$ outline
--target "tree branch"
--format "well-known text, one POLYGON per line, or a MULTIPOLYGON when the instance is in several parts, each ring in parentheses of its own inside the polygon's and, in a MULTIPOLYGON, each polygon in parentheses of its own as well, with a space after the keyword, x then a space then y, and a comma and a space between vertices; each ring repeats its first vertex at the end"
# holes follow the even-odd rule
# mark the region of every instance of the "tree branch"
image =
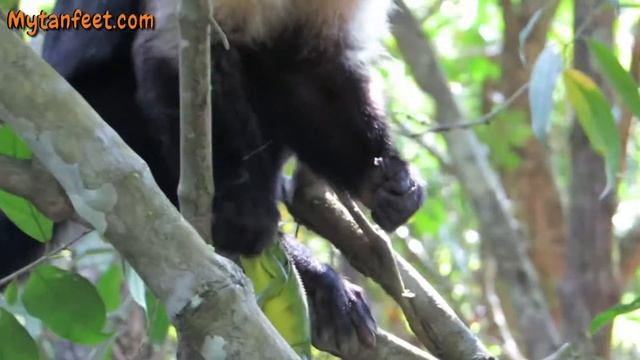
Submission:
POLYGON ((394 259, 389 259, 385 250, 372 241, 358 225, 351 215, 325 183, 307 170, 302 168, 297 171, 292 185, 285 189, 285 199, 290 212, 299 222, 333 243, 343 254, 355 268, 381 285, 390 296, 401 306, 412 329, 420 341, 437 357, 452 360, 490 359, 491 357, 484 347, 424 278, 405 260, 394 252, 394 259), (396 275, 388 270, 397 264, 404 286, 400 286, 396 275), (404 287, 410 291, 414 296, 405 297, 404 287))
POLYGON ((191 359, 297 359, 296 355, 264 316, 258 307, 250 284, 236 265, 214 253, 184 219, 157 186, 147 166, 74 90, 71 86, 2 23, 0 29, 0 117, 15 129, 30 146, 36 156, 58 181, 67 194, 78 214, 106 237, 141 276, 152 291, 166 306, 182 340, 187 341, 195 356, 191 359))
POLYGON ((30 199, 34 204, 42 213, 55 222, 59 222, 69 219, 75 212, 63 190, 53 176, 35 160, 20 160, 0 155, 0 189, 22 197, 30 199))
POLYGON ((375 359, 386 360, 390 359, 399 360, 437 360, 435 357, 399 338, 385 331, 379 329, 376 335, 376 344, 373 348, 364 349, 356 356, 352 359, 357 360, 371 360, 375 359))
POLYGON ((211 32, 210 28, 213 6, 209 0, 181 0, 178 7, 178 18, 180 37, 179 63, 180 93, 180 129, 181 137, 180 180, 178 188, 178 195, 181 213, 192 224, 207 243, 211 243, 212 205, 212 200, 214 192, 212 156, 211 91, 211 32))

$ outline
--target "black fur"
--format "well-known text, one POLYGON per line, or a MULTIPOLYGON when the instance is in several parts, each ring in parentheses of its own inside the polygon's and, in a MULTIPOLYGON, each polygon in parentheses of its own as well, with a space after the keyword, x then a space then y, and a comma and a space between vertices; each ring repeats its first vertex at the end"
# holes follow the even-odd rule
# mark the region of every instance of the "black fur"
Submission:
POLYGON ((314 346, 324 351, 346 358, 357 355, 361 350, 361 346, 373 346, 376 341, 375 333, 376 325, 361 288, 345 280, 329 266, 318 262, 312 255, 309 250, 296 241, 286 238, 283 243, 287 252, 298 270, 309 300, 311 316, 313 326, 312 337, 314 346))
POLYGON ((45 246, 33 239, 31 239, 15 226, 0 212, 0 279, 12 273, 36 259, 43 254, 45 250, 45 246))

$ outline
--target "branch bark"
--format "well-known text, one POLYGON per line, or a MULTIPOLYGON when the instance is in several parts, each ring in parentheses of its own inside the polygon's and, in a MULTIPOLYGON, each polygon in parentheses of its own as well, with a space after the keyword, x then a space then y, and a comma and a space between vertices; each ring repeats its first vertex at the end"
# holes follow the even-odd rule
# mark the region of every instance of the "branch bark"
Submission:
POLYGON ((70 218, 75 212, 71 204, 63 190, 53 176, 35 160, 20 160, 0 155, 0 189, 22 197, 30 199, 38 209, 49 218, 55 222, 61 222, 70 218))
POLYGON ((165 304, 182 340, 186 341, 193 359, 216 359, 225 357, 229 359, 297 359, 296 355, 264 316, 256 304, 251 285, 236 265, 214 253, 177 211, 156 185, 146 164, 100 118, 70 85, 2 23, 0 32, 0 117, 15 129, 30 146, 36 156, 64 189, 78 214, 106 237, 137 271, 157 297, 165 304))
POLYGON ((192 224, 207 243, 212 243, 211 234, 211 226, 213 218, 212 207, 212 200, 214 192, 212 157, 211 80, 211 20, 213 16, 213 4, 208 0, 181 0, 178 6, 178 17, 180 40, 179 58, 181 139, 180 177, 178 196, 181 214, 192 224))
POLYGON ((382 330, 378 330, 376 337, 376 344, 374 348, 365 349, 355 357, 352 359, 357 360, 370 360, 374 359, 385 360, 391 359, 398 360, 437 360, 436 358, 422 350, 391 334, 382 330))
MULTIPOLYGON (((523 234, 509 207, 507 196, 496 175, 488 161, 486 151, 472 131, 451 131, 443 134, 450 150, 452 159, 456 167, 456 173, 463 187, 470 198, 479 220, 482 239, 488 242, 492 253, 498 264, 497 288, 505 291, 507 300, 513 307, 517 316, 517 329, 523 336, 526 347, 532 358, 542 358, 555 350, 559 345, 558 335, 540 287, 537 275, 523 245, 523 234)), ((459 123, 464 118, 462 112, 457 104, 441 69, 430 41, 422 31, 406 5, 401 0, 395 0, 398 10, 391 16, 392 30, 400 51, 410 68, 419 87, 434 99, 437 107, 436 121, 442 125, 459 123)))
POLYGON ((420 341, 435 355, 439 358, 454 360, 484 360, 492 358, 485 348, 430 285, 406 260, 394 253, 394 259, 388 259, 386 250, 382 249, 365 234, 327 185, 305 169, 298 169, 293 185, 286 189, 285 196, 288 208, 297 221, 332 242, 358 271, 375 280, 401 306, 412 329, 420 341), (395 274, 387 270, 396 264, 405 287, 415 295, 407 298, 395 274))

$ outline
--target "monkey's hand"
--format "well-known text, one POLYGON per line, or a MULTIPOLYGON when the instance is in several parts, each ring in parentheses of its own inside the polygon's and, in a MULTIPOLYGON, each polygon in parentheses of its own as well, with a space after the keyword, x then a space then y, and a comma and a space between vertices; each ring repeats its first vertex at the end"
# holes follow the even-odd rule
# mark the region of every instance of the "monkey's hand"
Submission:
POLYGON ((388 232, 394 231, 398 227, 406 222, 420 207, 424 200, 424 186, 418 176, 412 172, 407 163, 394 154, 384 158, 375 159, 375 167, 359 197, 364 204, 371 209, 373 220, 383 229, 388 232))
POLYGON ((376 324, 370 310, 362 289, 344 279, 330 267, 325 265, 324 270, 314 283, 305 283, 310 306, 312 329, 312 344, 319 349, 344 358, 348 358, 359 352, 362 347, 370 347, 375 345, 376 324))

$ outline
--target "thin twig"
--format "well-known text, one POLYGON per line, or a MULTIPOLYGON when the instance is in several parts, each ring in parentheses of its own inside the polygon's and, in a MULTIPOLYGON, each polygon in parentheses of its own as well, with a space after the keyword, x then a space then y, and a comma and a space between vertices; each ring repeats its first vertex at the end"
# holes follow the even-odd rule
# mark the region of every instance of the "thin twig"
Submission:
POLYGON ((87 230, 75 238, 67 242, 62 244, 54 249, 48 252, 24 267, 1 279, 0 280, 0 287, 5 285, 14 279, 23 274, 31 270, 45 261, 51 258, 52 255, 57 253, 67 248, 82 238, 93 230, 87 230))
POLYGON ((212 41, 220 41, 225 49, 228 50, 230 49, 230 44, 228 39, 225 33, 219 24, 215 19, 212 13, 209 17, 210 27, 211 25, 212 37, 212 41))
POLYGON ((564 44, 562 53, 565 54, 565 57, 569 57, 566 54, 569 48, 574 45, 576 40, 582 39, 582 33, 584 32, 594 19, 599 10, 605 6, 612 5, 607 2, 603 2, 592 9, 586 16, 584 20, 575 31, 573 38, 568 42, 564 44))
POLYGON ((529 82, 524 84, 517 90, 505 101, 488 113, 475 120, 470 121, 436 126, 426 130, 426 132, 444 132, 456 129, 467 129, 476 126, 490 124, 493 118, 511 106, 511 104, 527 90, 529 86, 529 82))
POLYGON ((502 347, 511 360, 524 360, 526 359, 522 354, 516 342, 508 325, 500 299, 496 292, 495 282, 497 267, 493 258, 487 257, 482 259, 485 270, 483 273, 483 280, 486 294, 487 304, 490 310, 490 316, 495 326, 497 327, 499 335, 502 341, 502 347))
POLYGON ((403 136, 407 137, 419 142, 421 146, 431 154, 439 163, 441 168, 446 172, 450 174, 455 175, 456 171, 453 165, 446 159, 445 155, 422 139, 422 133, 419 137, 417 133, 412 133, 410 129, 398 119, 394 116, 392 119, 396 125, 400 128, 400 131, 403 136))
POLYGON ((207 243, 212 243, 211 232, 212 215, 211 203, 214 193, 212 155, 212 112, 211 79, 212 64, 211 49, 211 35, 210 31, 213 6, 208 0, 183 0, 178 3, 178 12, 179 36, 184 46, 180 46, 179 57, 180 121, 180 173, 178 189, 178 200, 181 213, 192 224, 207 243))
MULTIPOLYGON (((512 103, 520 97, 529 88, 529 82, 526 82, 512 94, 509 98, 489 112, 479 118, 470 121, 436 126, 426 129, 425 131, 416 133, 412 132, 401 124, 400 125, 406 130, 404 134, 407 137, 416 139, 421 137, 427 133, 439 133, 459 129, 468 129, 472 127, 490 124, 493 118, 510 107, 512 103)), ((401 114, 404 116, 416 121, 424 124, 424 122, 409 114, 401 114)))

